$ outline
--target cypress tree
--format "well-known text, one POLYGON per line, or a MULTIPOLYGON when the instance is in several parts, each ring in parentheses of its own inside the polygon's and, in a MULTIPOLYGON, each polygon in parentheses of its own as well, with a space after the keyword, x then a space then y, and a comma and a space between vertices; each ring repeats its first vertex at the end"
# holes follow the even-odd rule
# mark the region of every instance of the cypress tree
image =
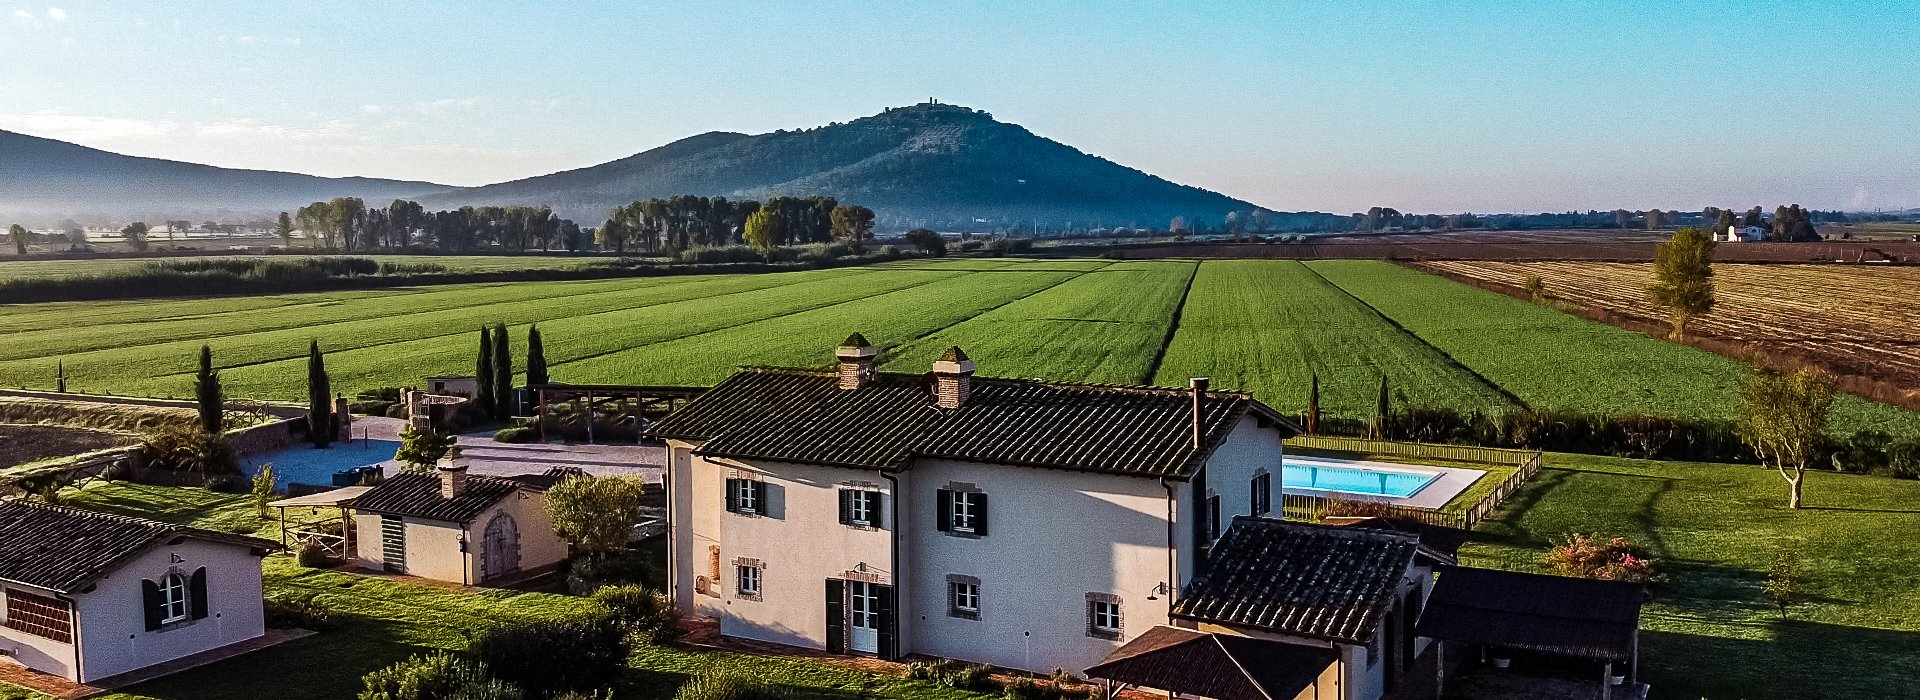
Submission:
POLYGON ((549 382, 549 378, 543 348, 542 338, 536 324, 530 327, 528 335, 527 373, 527 384, 532 385, 544 384, 549 382))
POLYGON ((511 357, 510 340, 505 323, 496 323, 494 329, 494 350, 492 363, 494 374, 493 386, 495 406, 495 419, 505 420, 513 415, 513 367, 511 357))
POLYGON ((481 328, 480 344, 475 373, 476 383, 476 392, 472 402, 483 414, 492 415, 495 406, 494 389, 494 372, 492 368, 493 345, 489 329, 484 324, 481 328))
POLYGON ((309 366, 309 409, 310 437, 317 448, 327 448, 333 437, 332 399, 329 379, 324 366, 323 356, 316 340, 310 341, 309 366))
POLYGON ((1374 420, 1374 438, 1379 439, 1386 439, 1388 422, 1390 414, 1389 384, 1387 375, 1383 374, 1381 378, 1380 392, 1377 402, 1374 420))
POLYGON ((203 344, 199 358, 199 366, 194 383, 195 393, 198 403, 199 420, 202 430, 209 434, 220 434, 223 422, 223 393, 218 373, 214 370, 210 346, 203 344))
POLYGON ((1319 431, 1319 423, 1321 411, 1320 406, 1319 380, 1316 372, 1312 375, 1311 382, 1308 413, 1306 423, 1306 431, 1308 435, 1317 435, 1319 431))

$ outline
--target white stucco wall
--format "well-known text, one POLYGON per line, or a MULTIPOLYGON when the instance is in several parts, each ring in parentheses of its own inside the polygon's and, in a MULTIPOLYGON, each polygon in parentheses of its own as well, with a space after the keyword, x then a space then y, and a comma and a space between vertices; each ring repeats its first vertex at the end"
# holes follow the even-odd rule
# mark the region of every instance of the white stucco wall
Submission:
MULTIPOLYGON (((466 557, 467 581, 477 583, 483 582, 485 566, 483 561, 484 539, 487 526, 497 514, 505 512, 514 519, 519 535, 519 569, 523 572, 556 565, 565 560, 568 554, 567 542, 554 532, 552 522, 545 510, 543 494, 523 490, 502 499, 499 503, 480 514, 467 528, 470 556, 466 557)), ((410 559, 416 552, 410 540, 408 552, 410 559)))
POLYGON ((84 681, 95 680, 261 636, 265 633, 260 557, 254 556, 248 548, 187 538, 177 544, 157 546, 123 566, 97 584, 95 591, 75 595, 84 681), (159 580, 171 570, 189 578, 201 566, 207 570, 208 616, 150 632, 145 630, 142 579, 159 580))
MULTIPOLYGON (((468 553, 461 551, 462 528, 458 524, 402 516, 406 548, 405 571, 407 575, 465 584, 477 581, 469 573, 478 571, 468 562, 468 553)), ((382 569, 385 560, 381 545, 382 529, 382 516, 375 514, 356 514, 355 521, 358 554, 361 566, 371 569, 382 569)))
MULTIPOLYGON (((33 669, 74 680, 78 664, 74 645, 53 640, 0 626, 0 650, 10 659, 33 669)), ((59 599, 58 595, 51 591, 20 587, 15 587, 10 590, 20 590, 42 597, 59 599)), ((0 590, 0 624, 6 621, 5 596, 6 590, 0 590)))
POLYGON ((694 556, 700 538, 698 525, 708 520, 718 521, 706 511, 720 508, 697 509, 693 507, 696 484, 692 480, 691 452, 699 444, 669 439, 667 443, 668 453, 663 478, 668 494, 669 524, 668 581, 669 593, 678 608, 684 612, 695 612, 694 578, 700 567, 694 556))
POLYGON ((918 530, 907 555, 913 572, 910 613, 917 627, 911 638, 913 652, 1043 672, 1059 667, 1078 672, 1098 662, 1125 641, 1158 624, 1166 624, 1170 597, 1153 590, 1169 576, 1166 490, 1154 479, 956 462, 928 461, 914 465, 914 484, 908 509, 918 530), (989 496, 989 533, 983 538, 958 537, 935 529, 936 491, 951 482, 968 482, 989 496), (1124 639, 1111 641, 1086 635, 1086 594, 1117 594, 1122 601, 1124 639), (973 575, 982 581, 980 621, 947 617, 947 574, 973 575))

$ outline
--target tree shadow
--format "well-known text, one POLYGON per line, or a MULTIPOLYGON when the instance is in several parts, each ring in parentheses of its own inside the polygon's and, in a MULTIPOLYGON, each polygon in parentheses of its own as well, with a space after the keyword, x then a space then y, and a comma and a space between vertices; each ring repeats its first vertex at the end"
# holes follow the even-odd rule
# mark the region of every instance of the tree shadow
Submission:
POLYGON ((1887 630, 1792 620, 1756 623, 1755 639, 1649 631, 1642 631, 1642 680, 1652 684, 1655 697, 1704 698, 1711 700, 1756 700, 1812 698, 1875 698, 1920 697, 1920 655, 1912 652, 1920 646, 1920 632, 1887 630))

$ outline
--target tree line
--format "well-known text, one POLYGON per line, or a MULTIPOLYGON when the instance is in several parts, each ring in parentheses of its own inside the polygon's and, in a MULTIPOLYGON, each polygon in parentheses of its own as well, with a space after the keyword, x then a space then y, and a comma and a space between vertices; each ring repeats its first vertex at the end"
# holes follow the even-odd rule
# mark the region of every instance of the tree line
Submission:
POLYGON ((772 197, 765 201, 679 195, 674 197, 639 200, 613 209, 596 234, 596 242, 603 251, 625 252, 630 248, 650 253, 673 252, 694 248, 748 244, 764 250, 785 245, 839 241, 859 242, 872 239, 874 212, 865 206, 839 204, 835 197, 772 197))
POLYGON ((556 216, 548 206, 464 206, 454 210, 427 211, 417 202, 396 199, 386 207, 370 207, 360 198, 342 197, 301 207, 293 214, 281 213, 274 232, 289 245, 296 230, 322 241, 325 246, 350 250, 429 248, 447 252, 461 252, 494 246, 518 250, 549 250, 559 247, 571 252, 586 249, 590 238, 575 222, 556 216))

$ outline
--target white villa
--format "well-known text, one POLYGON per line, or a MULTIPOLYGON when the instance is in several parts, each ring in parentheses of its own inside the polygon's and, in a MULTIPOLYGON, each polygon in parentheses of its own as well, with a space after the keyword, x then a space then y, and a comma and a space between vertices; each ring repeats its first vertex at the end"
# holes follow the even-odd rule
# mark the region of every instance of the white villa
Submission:
POLYGON ((170 661, 256 640, 265 634, 260 560, 279 545, 262 539, 13 499, 0 505, 0 664, 14 664, 79 683, 94 683, 170 661))
POLYGON ((1768 233, 1767 229, 1757 226, 1743 226, 1735 224, 1728 227, 1724 230, 1716 231, 1714 237, 1716 242, 1753 242, 1764 241, 1768 233))
POLYGON ((1190 390, 975 378, 975 366, 958 348, 950 349, 926 376, 875 372, 875 349, 857 334, 838 350, 837 371, 745 368, 651 431, 669 444, 670 593, 684 610, 719 620, 722 634, 816 649, 895 658, 912 652, 1038 671, 1087 668, 1168 616, 1172 606, 1231 517, 1271 512, 1283 440, 1299 431, 1292 422, 1243 393, 1207 391, 1202 379, 1190 390))

